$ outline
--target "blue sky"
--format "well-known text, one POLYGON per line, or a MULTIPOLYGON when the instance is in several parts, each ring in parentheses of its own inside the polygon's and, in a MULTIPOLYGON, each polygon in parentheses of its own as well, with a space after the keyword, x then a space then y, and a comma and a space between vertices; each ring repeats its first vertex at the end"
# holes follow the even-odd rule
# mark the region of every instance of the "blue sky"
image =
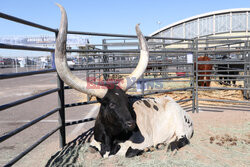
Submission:
MULTIPOLYGON (((141 29, 144 34, 148 35, 155 31, 159 28, 186 18, 205 13, 224 9, 237 8, 250 8, 250 0, 55 0, 0 0, 0 12, 14 16, 53 28, 58 28, 60 21, 60 13, 59 8, 54 4, 57 2, 64 6, 68 14, 69 26, 69 30, 110 33, 129 34, 135 34, 134 28, 137 23, 141 23, 141 29), (159 20, 161 24, 156 24, 159 20)), ((0 23, 1 27, 0 36, 11 35, 25 35, 52 34, 45 31, 32 28, 8 21, 0 18, 0 23)))
MULTIPOLYGON (((60 13, 58 7, 54 4, 57 2, 63 5, 67 11, 69 22, 69 30, 76 30, 96 32, 116 33, 131 34, 135 34, 134 29, 135 24, 141 23, 141 28, 145 35, 148 35, 159 28, 157 21, 161 22, 160 26, 162 27, 175 22, 195 15, 218 10, 234 8, 246 8, 250 7, 250 0, 56 0, 1 0, 0 5, 0 12, 15 16, 34 22, 54 28, 59 27, 60 17, 60 13)), ((48 32, 42 31, 38 31, 34 28, 30 28, 26 26, 23 26, 0 19, 1 30, 0 35, 4 35, 43 34, 48 32)))

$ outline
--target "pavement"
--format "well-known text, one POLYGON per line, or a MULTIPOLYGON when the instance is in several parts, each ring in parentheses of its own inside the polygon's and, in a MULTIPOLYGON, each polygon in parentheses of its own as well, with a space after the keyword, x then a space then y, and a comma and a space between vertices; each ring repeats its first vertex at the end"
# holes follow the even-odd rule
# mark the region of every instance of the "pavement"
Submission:
MULTIPOLYGON (((1 111, 0 112, 0 136, 5 134, 29 122, 58 107, 58 103, 57 92, 20 105, 1 111)), ((56 73, 43 74, 2 80, 0 80, 1 89, 0 92, 0 105, 12 102, 47 90, 52 89, 57 87, 56 73)), ((58 126, 58 114, 56 113, 28 128, 7 140, 0 143, 0 166, 2 166, 8 162, 42 137, 58 126)), ((59 144, 59 136, 57 132, 49 138, 26 156, 23 159, 19 160, 15 166, 43 166, 50 157, 52 155, 60 149, 59 144)), ((89 105, 67 108, 65 114, 66 118, 66 122, 88 118, 96 116, 99 108, 99 106, 95 104, 89 105)), ((92 126, 93 126, 93 120, 92 122, 75 125, 70 126, 66 128, 67 142, 69 142, 92 126)), ((65 90, 65 104, 78 102, 83 100, 77 91, 71 89, 69 90, 65 90)), ((74 73, 81 78, 86 77, 81 71, 74 73)))

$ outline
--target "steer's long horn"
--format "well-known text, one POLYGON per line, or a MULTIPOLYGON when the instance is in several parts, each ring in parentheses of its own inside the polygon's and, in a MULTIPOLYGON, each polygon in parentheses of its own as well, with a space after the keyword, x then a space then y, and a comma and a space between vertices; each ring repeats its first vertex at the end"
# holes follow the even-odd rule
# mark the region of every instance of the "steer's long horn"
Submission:
POLYGON ((127 91, 140 77, 144 72, 145 71, 148 64, 149 54, 148 46, 145 38, 140 30, 139 25, 138 23, 136 26, 136 31, 139 41, 140 49, 140 58, 137 66, 133 72, 128 76, 126 78, 119 82, 119 87, 125 91, 127 91))
MULTIPOLYGON (((55 57, 55 62, 57 71, 61 79, 67 84, 73 88, 81 92, 101 98, 103 98, 107 92, 107 89, 92 89, 87 87, 88 83, 84 81, 72 74, 67 64, 66 51, 67 32, 68 24, 66 12, 64 8, 59 4, 57 4, 61 11, 61 23, 56 42, 55 57)), ((98 88, 98 87, 92 85, 95 85, 91 83, 91 87, 98 88)))

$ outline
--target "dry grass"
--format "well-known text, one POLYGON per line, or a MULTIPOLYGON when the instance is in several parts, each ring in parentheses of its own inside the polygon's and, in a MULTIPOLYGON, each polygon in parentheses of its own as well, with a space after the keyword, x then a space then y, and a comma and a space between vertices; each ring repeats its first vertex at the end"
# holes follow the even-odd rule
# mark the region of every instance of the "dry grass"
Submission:
MULTIPOLYGON (((245 99, 243 97, 242 91, 240 90, 211 90, 209 91, 203 91, 199 92, 199 97, 202 98, 216 99, 223 100, 227 100, 244 101, 245 99)), ((218 84, 220 83, 215 82, 211 82, 211 87, 227 87, 231 88, 234 86, 227 86, 218 84)))

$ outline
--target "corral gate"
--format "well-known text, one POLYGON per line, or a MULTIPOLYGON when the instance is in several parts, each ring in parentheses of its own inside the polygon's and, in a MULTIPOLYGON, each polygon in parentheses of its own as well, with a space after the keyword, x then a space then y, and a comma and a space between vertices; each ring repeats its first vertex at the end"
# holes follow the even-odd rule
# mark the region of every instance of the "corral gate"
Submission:
POLYGON ((196 69, 198 66, 211 65, 213 69, 204 71, 198 70, 196 72, 196 106, 195 104, 198 113, 199 109, 211 111, 216 111, 219 107, 221 110, 226 109, 248 111, 250 110, 244 105, 249 106, 249 83, 250 77, 249 72, 250 68, 249 53, 250 49, 249 44, 249 36, 221 36, 217 37, 207 37, 196 39, 197 50, 196 63, 199 56, 208 56, 210 59, 210 61, 199 61, 196 64, 196 69), (211 81, 211 85, 208 87, 203 87, 198 84, 198 82, 203 82, 207 80, 211 81), (220 107, 205 104, 205 102, 214 102, 220 107), (210 74, 205 74, 201 72, 210 72, 210 74), (209 95, 201 92, 208 92, 211 94, 209 95), (209 79, 205 79, 205 77, 210 77, 209 79), (202 104, 201 106, 198 104, 202 104))

